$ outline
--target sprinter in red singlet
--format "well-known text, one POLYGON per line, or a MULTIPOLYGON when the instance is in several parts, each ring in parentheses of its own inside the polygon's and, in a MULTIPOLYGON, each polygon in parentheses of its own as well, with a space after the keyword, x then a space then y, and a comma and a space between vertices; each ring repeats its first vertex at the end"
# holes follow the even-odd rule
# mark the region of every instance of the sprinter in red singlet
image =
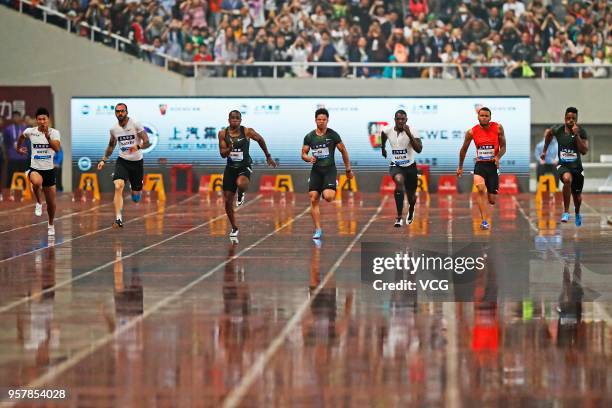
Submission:
POLYGON ((488 107, 483 107, 478 110, 478 116, 479 124, 468 130, 466 133, 463 145, 460 151, 459 164, 457 171, 457 176, 460 177, 463 172, 463 164, 467 151, 472 140, 474 141, 477 151, 474 172, 474 184, 478 191, 478 204, 482 220, 481 229, 489 229, 488 218, 485 199, 485 192, 488 196, 488 201, 491 205, 495 204, 499 183, 499 165, 501 157, 506 153, 506 142, 503 128, 501 124, 495 122, 491 122, 491 111, 488 107))

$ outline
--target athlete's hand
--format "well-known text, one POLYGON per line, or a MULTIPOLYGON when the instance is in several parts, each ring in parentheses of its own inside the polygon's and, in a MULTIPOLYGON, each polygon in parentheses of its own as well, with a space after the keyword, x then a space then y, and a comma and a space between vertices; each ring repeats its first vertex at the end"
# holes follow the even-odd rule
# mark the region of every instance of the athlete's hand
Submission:
POLYGON ((102 160, 100 160, 97 166, 98 171, 102 170, 103 166, 104 168, 105 162, 102 160))
POLYGON ((317 160, 316 157, 312 156, 310 156, 309 161, 311 164, 315 164, 317 160))
POLYGON ((275 162, 271 156, 268 156, 266 160, 268 165, 273 168, 276 168, 278 166, 276 162, 275 162))
POLYGON ((499 157, 495 156, 494 161, 497 168, 499 168, 499 164, 500 160, 499 157))
POLYGON ((134 153, 138 151, 137 145, 135 145, 131 146, 128 150, 128 153, 134 153))
POLYGON ((382 148, 381 153, 382 151, 382 156, 385 158, 387 158, 387 153, 385 148, 382 148))
POLYGON ((540 160, 543 162, 545 161, 546 153, 543 152, 540 156, 540 160))
POLYGON ((346 175, 347 179, 352 179, 353 177, 353 173, 351 169, 352 168, 347 168, 346 171, 346 175))
POLYGON ((578 135, 578 134, 580 127, 575 123, 572 128, 572 131, 573 135, 578 135))
POLYGON ((20 146, 22 147, 17 148, 18 153, 23 154, 21 155, 26 155, 27 153, 27 147, 23 146, 20 146))
POLYGON ((457 177, 461 177, 463 173, 463 169, 462 167, 458 167, 456 172, 457 176, 457 177))

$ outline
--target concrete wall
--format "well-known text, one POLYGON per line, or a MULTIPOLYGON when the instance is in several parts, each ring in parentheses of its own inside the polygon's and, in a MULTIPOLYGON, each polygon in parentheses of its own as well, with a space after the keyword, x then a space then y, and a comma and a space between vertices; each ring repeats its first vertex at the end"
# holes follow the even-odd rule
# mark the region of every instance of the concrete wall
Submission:
MULTIPOLYGON (((44 24, 28 16, 24 16, 4 7, 0 7, 0 69, 0 85, 51 85, 54 96, 55 124, 63 135, 63 144, 67 159, 71 155, 70 130, 70 99, 74 96, 316 96, 501 96, 528 95, 533 99, 531 112, 533 143, 541 137, 543 127, 562 121, 564 109, 571 104, 580 109, 579 121, 586 125, 595 125, 593 133, 595 149, 587 159, 598 162, 600 153, 612 153, 612 119, 608 97, 612 94, 612 79, 564 80, 560 79, 538 80, 492 80, 484 79, 475 81, 406 79, 402 80, 294 79, 277 80, 267 79, 186 78, 74 35, 54 26, 44 24)), ((70 166, 66 166, 63 183, 69 187, 71 178, 70 166)), ((100 129, 101 137, 106 137, 107 129, 100 129)))

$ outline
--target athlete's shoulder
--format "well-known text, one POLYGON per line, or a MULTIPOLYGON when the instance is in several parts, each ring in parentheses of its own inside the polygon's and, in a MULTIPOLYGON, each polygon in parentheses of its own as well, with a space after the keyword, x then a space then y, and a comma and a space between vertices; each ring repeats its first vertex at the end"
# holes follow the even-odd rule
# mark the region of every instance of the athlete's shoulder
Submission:
POLYGON ((587 132, 585 128, 579 125, 579 134, 582 139, 587 139, 587 132))
POLYGON ((51 139, 58 139, 60 138, 60 134, 59 130, 58 130, 54 128, 49 128, 50 135, 51 139))
POLYGON ((381 130, 381 132, 383 132, 387 135, 388 135, 392 132, 394 125, 392 124, 386 124, 381 130))
POLYGON ((23 133, 25 136, 29 136, 36 133, 37 128, 35 127, 29 127, 24 130, 23 133))
POLYGON ((553 125, 551 128, 552 133, 555 135, 556 135, 564 131, 565 125, 563 124, 559 125, 553 125))
POLYGON ((328 127, 327 132, 331 137, 338 139, 342 139, 341 138, 339 134, 339 133, 334 130, 330 128, 329 129, 328 127))
POLYGON ((141 122, 134 118, 130 118, 130 122, 132 126, 133 126, 139 131, 145 130, 144 129, 142 125, 141 122))

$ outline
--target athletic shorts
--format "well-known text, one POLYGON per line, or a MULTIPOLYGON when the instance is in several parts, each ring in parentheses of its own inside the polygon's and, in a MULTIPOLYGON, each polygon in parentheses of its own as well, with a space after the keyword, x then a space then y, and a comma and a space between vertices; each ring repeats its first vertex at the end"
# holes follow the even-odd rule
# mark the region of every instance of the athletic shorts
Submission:
POLYGON ((113 176, 113 180, 117 180, 120 179, 130 183, 130 187, 132 191, 141 191, 143 187, 144 169, 143 160, 135 161, 130 161, 119 157, 117 160, 113 176))
POLYGON ((583 170, 578 168, 573 169, 562 165, 558 165, 557 169, 560 179, 562 179, 564 173, 570 172, 572 176, 571 189, 572 193, 576 194, 580 194, 582 191, 584 183, 584 179, 583 170))
POLYGON ((245 176, 250 180, 252 170, 250 166, 246 166, 237 168, 226 166, 224 171, 222 189, 223 187, 223 191, 230 191, 234 193, 237 191, 237 180, 239 176, 245 176))
POLYGON ((409 166, 404 167, 396 166, 390 166, 389 173, 393 179, 394 179, 397 174, 401 174, 404 178, 404 186, 407 191, 416 191, 418 184, 418 175, 416 163, 414 163, 409 166))
POLYGON ((30 176, 31 172, 36 172, 41 175, 43 181, 42 186, 47 187, 56 186, 56 173, 55 168, 48 170, 40 170, 30 167, 25 171, 26 175, 31 182, 30 176))
POLYGON ((310 175, 308 182, 309 186, 309 191, 316 191, 320 193, 327 189, 334 190, 335 192, 337 181, 336 179, 337 175, 337 170, 336 166, 313 166, 311 170, 310 175))
POLYGON ((494 162, 476 162, 474 170, 474 174, 480 176, 484 178, 486 187, 489 194, 497 194, 499 186, 499 175, 497 167, 494 162))

